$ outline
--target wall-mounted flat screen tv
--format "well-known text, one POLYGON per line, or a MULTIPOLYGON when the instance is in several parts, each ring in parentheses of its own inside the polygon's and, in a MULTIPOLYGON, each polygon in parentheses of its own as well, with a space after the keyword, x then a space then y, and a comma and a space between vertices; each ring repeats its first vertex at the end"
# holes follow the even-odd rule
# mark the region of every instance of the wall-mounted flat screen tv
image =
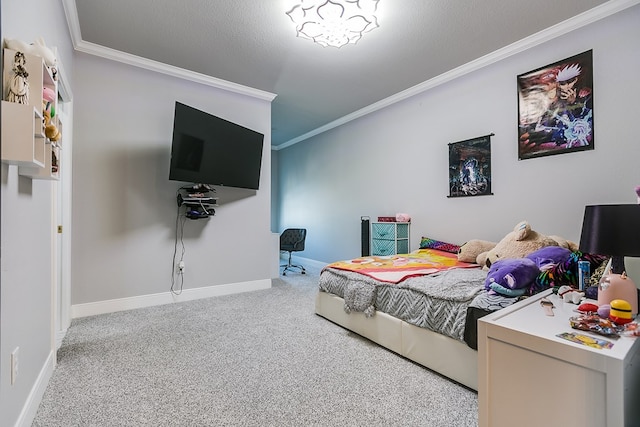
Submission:
POLYGON ((169 180, 258 190, 259 186, 264 135, 252 130, 181 103, 176 102, 175 108, 169 180))

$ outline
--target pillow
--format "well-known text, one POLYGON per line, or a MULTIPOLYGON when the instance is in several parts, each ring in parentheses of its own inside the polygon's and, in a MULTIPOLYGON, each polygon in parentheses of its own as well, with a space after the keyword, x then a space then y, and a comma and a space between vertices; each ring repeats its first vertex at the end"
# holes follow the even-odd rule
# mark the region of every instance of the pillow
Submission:
POLYGON ((419 249, 434 249, 455 254, 459 252, 461 246, 452 244, 425 237, 422 236, 419 249))

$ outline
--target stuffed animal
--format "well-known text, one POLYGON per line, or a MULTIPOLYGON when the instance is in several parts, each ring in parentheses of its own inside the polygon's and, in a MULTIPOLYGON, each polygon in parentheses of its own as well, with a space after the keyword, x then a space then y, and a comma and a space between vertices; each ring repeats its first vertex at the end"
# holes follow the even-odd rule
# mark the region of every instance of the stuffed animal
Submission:
POLYGON ((546 270, 556 265, 565 263, 571 255, 572 251, 566 248, 558 246, 547 246, 526 255, 525 257, 535 262, 540 270, 546 270))
POLYGON ((42 99, 43 97, 43 102, 49 103, 53 103, 55 101, 56 95, 54 90, 48 87, 44 86, 43 88, 42 99))
POLYGON ((48 67, 55 67, 57 60, 55 51, 47 47, 42 37, 38 37, 32 45, 17 39, 5 39, 5 47, 17 51, 23 52, 43 58, 45 63, 48 67))
POLYGON ((472 239, 462 245, 459 250, 457 256, 459 261, 472 263, 476 263, 478 255, 482 253, 485 253, 492 249, 496 246, 496 243, 484 240, 476 239, 472 239))
POLYGON ((579 291, 572 287, 567 285, 563 285, 558 288, 558 296, 562 298, 565 303, 579 304, 585 296, 585 293, 579 291))
POLYGON ((512 297, 520 296, 526 293, 528 289, 538 275, 540 271, 537 265, 531 260, 527 258, 509 258, 499 260, 492 264, 485 280, 485 288, 489 293, 512 297))
POLYGON ((42 97, 43 101, 43 118, 45 130, 45 134, 48 139, 55 142, 59 140, 61 136, 58 129, 51 121, 52 118, 56 116, 54 104, 55 98, 55 91, 48 87, 44 87, 42 97))
POLYGON ((511 258, 521 258, 534 251, 547 246, 558 246, 558 243, 553 239, 547 236, 541 234, 533 230, 527 221, 522 221, 515 226, 512 232, 508 233, 495 247, 487 252, 479 254, 476 261, 478 264, 483 265, 486 270, 495 262, 500 259, 511 258))
POLYGON ((556 241, 559 247, 565 248, 573 252, 577 251, 579 247, 580 246, 576 243, 565 239, 560 236, 554 235, 547 236, 556 241))
POLYGON ((51 141, 56 142, 61 138, 61 134, 58 129, 55 125, 51 123, 51 116, 49 111, 45 110, 43 113, 45 128, 45 136, 51 141))
POLYGON ((45 87, 43 88, 42 103, 43 114, 46 111, 48 111, 51 120, 55 116, 56 112, 54 103, 56 95, 54 91, 51 88, 45 87))
POLYGON ((396 216, 396 221, 399 222, 409 222, 411 221, 411 217, 409 214, 403 213, 397 213, 396 216))

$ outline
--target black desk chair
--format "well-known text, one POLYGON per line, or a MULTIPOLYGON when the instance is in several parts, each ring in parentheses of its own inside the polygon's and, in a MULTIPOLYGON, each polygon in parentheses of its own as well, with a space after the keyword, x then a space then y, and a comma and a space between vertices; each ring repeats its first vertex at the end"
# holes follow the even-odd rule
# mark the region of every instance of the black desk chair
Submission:
POLYGON ((283 267, 282 275, 286 275, 286 271, 294 271, 294 269, 298 269, 302 274, 306 274, 306 271, 304 267, 300 265, 295 265, 291 263, 292 252, 303 251, 305 247, 306 229, 302 228, 289 228, 284 230, 280 236, 280 250, 285 251, 289 253, 288 259, 288 263, 280 266, 283 267))

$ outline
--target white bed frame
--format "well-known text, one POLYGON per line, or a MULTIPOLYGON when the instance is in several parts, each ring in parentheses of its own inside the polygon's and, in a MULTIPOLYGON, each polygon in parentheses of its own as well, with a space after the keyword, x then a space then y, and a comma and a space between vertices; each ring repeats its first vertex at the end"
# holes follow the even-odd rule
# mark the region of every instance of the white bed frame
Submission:
POLYGON ((315 310, 317 314, 380 345, 474 390, 478 390, 478 361, 477 352, 463 342, 408 323, 382 312, 377 311, 374 316, 368 318, 361 312, 345 313, 344 308, 344 300, 338 296, 325 292, 318 292, 316 299, 315 310))

